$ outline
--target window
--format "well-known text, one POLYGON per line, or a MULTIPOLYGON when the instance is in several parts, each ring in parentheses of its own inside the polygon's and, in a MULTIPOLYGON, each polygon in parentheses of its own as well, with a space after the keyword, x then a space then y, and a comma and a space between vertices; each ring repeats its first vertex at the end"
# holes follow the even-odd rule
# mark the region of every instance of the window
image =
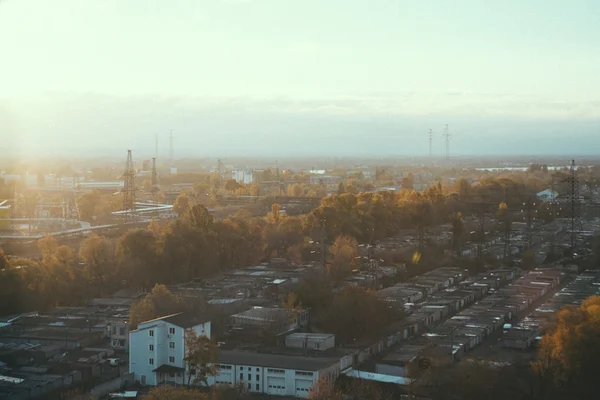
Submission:
POLYGON ((248 380, 251 380, 251 375, 249 372, 248 376, 248 380))
POLYGON ((244 369, 243 365, 241 368, 240 366, 240 371, 243 371, 244 369))
POLYGON ((117 334, 117 328, 118 327, 114 326, 112 328, 112 334, 115 335, 117 334))
POLYGON ((258 383, 256 385, 256 391, 260 391, 260 387, 258 383))
POLYGON ((154 365, 154 359, 153 358, 149 358, 149 365, 154 365))
POLYGON ((315 349, 320 349, 320 342, 315 342, 314 345, 315 349))
POLYGON ((169 348, 171 349, 175 349, 175 342, 169 342, 169 348))
POLYGON ((149 330, 148 333, 150 337, 154 337, 154 330, 149 330))
POLYGON ((175 357, 173 356, 169 356, 169 363, 175 363, 175 357))
POLYGON ((240 381, 244 380, 243 379, 243 373, 240 373, 240 381))
POLYGON ((281 374, 285 374, 285 370, 277 369, 269 369, 271 368, 267 369, 267 372, 270 373, 281 374))
POLYGON ((172 378, 176 377, 175 376, 175 373, 171 373, 168 375, 172 378))
POLYGON ((259 372, 261 370, 258 368, 256 368, 256 372, 259 372))
POLYGON ((169 333, 170 335, 174 335, 175 333, 175 329, 174 327, 170 327, 169 329, 169 333))
POLYGON ((153 344, 149 344, 149 351, 152 351, 150 352, 154 351, 154 345, 153 344))
POLYGON ((248 383, 247 386, 248 386, 248 390, 251 390, 251 383, 248 383))
POLYGON ((232 366, 230 365, 225 365, 219 364, 221 365, 217 365, 217 369, 218 368, 222 370, 231 370, 232 368, 232 366))
POLYGON ((313 376, 313 372, 297 371, 295 371, 295 375, 298 376, 313 376))
POLYGON ((125 327, 119 327, 119 334, 120 336, 124 336, 125 334, 125 327))
POLYGON ((256 377, 256 381, 260 381, 260 377, 257 373, 256 377))

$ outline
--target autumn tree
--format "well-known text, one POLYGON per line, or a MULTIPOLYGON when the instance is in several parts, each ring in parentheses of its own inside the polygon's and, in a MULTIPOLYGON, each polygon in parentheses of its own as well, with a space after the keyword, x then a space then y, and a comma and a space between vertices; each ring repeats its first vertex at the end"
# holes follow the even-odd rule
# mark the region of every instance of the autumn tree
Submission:
POLYGON ((335 383, 327 380, 325 377, 320 377, 316 383, 311 388, 308 395, 308 399, 313 400, 343 400, 344 398, 343 393, 335 387, 335 383))
POLYGON ((106 288, 106 284, 112 282, 117 273, 116 248, 107 238, 93 234, 85 239, 80 246, 79 257, 85 263, 84 272, 90 283, 97 287, 101 294, 106 288))
POLYGON ((214 376, 218 373, 218 369, 216 365, 218 361, 218 346, 216 342, 204 335, 199 335, 192 329, 185 330, 185 355, 184 360, 186 364, 188 375, 187 386, 191 383, 195 385, 201 383, 206 386, 208 385, 208 378, 214 376))
POLYGON ((173 211, 178 214, 180 215, 184 215, 188 213, 192 205, 192 201, 190 197, 186 192, 181 192, 177 197, 173 206, 173 211))
POLYGON ((338 281, 351 274, 353 269, 357 266, 358 249, 358 245, 355 239, 345 236, 339 236, 329 249, 328 264, 328 273, 334 281, 338 281))
POLYGON ((600 382, 597 378, 600 356, 600 296, 592 296, 584 301, 580 306, 565 306, 558 313, 553 325, 542 338, 538 354, 539 360, 535 366, 540 374, 551 377, 556 385, 563 389, 569 394, 568 398, 585 399, 595 398, 600 391, 600 382))
POLYGON ((132 305, 130 309, 130 325, 133 330, 139 323, 156 318, 181 312, 186 311, 186 303, 182 298, 171 293, 165 285, 157 284, 148 295, 138 302, 132 305))

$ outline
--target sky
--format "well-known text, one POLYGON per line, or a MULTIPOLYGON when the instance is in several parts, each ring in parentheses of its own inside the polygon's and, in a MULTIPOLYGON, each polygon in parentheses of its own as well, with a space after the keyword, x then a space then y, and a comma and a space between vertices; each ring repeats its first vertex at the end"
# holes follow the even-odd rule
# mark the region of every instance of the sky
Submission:
POLYGON ((157 134, 162 152, 167 153, 169 133, 172 129, 177 156, 270 155, 373 155, 419 155, 428 153, 427 130, 434 129, 434 152, 443 154, 443 125, 450 124, 452 154, 593 154, 600 144, 600 24, 600 2, 596 0, 506 0, 501 2, 471 0, 93 0, 0 0, 0 148, 31 152, 123 153, 127 148, 151 154, 157 134))

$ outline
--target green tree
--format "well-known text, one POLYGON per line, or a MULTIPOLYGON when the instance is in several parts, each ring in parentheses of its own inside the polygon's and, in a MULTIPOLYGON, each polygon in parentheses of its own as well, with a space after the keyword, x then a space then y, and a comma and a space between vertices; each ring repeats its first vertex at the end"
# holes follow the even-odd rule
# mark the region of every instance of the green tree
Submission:
POLYGON ((188 375, 187 385, 201 383, 208 386, 208 378, 214 376, 218 373, 218 369, 216 365, 218 361, 218 347, 217 343, 206 336, 197 334, 192 328, 185 331, 185 355, 184 359, 187 367, 188 375))

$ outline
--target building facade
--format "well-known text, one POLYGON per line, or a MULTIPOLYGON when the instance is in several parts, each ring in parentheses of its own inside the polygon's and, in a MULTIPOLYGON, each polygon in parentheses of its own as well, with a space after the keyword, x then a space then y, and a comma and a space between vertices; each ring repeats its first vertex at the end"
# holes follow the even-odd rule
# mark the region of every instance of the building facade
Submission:
POLYGON ((209 379, 209 385, 225 385, 235 387, 241 386, 249 392, 283 396, 292 396, 300 398, 307 398, 312 388, 321 377, 331 381, 335 380, 340 375, 340 360, 335 358, 307 357, 249 352, 238 350, 222 350, 219 357, 218 372, 216 376, 209 379))
POLYGON ((165 383, 182 384, 187 383, 188 375, 184 359, 186 353, 185 346, 185 330, 190 329, 195 331, 197 335, 211 337, 211 322, 200 317, 184 313, 180 313, 140 323, 137 329, 130 332, 129 341, 130 346, 129 361, 129 371, 134 374, 134 380, 142 385, 154 386, 165 383))

